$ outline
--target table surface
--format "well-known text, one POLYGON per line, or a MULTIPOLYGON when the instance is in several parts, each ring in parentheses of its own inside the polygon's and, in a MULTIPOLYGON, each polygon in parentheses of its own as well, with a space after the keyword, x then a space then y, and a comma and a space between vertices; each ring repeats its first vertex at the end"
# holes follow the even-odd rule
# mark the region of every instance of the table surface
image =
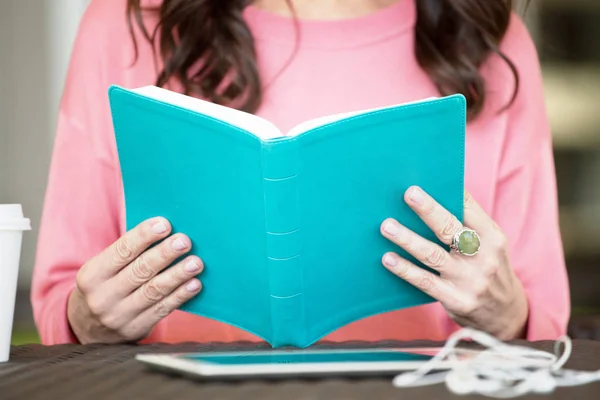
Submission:
MULTIPOLYGON (((0 400, 17 399, 87 399, 145 399, 201 400, 208 399, 304 399, 404 399, 460 399, 483 398, 478 396, 453 396, 442 384, 423 388, 395 389, 388 378, 335 379, 309 380, 293 379, 282 381, 202 382, 152 371, 134 359, 135 354, 204 351, 244 350, 266 347, 246 343, 224 344, 205 344, 186 343, 174 345, 161 344, 141 345, 65 345, 52 346, 30 345, 11 347, 11 361, 0 365, 0 400)), ((565 368, 582 370, 600 370, 600 342, 581 340, 573 342, 573 353, 565 368)), ((521 398, 537 399, 541 398, 579 400, 600 398, 600 382, 572 388, 560 388, 548 397, 529 396, 521 398)), ((424 342, 399 343, 395 342, 365 343, 353 342, 340 345, 345 348, 367 347, 438 346, 440 343, 424 342)), ((528 345, 552 352, 553 342, 537 342, 528 345)), ((318 344, 316 348, 339 348, 339 344, 318 344)))

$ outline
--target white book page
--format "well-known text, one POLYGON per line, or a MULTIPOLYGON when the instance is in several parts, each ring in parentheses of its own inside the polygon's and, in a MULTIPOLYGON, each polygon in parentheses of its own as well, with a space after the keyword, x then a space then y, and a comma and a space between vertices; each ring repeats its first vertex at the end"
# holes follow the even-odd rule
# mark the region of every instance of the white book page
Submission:
POLYGON ((213 103, 158 87, 154 86, 145 86, 131 91, 143 96, 190 110, 201 113, 230 124, 253 134, 262 140, 266 140, 282 136, 280 130, 272 123, 258 116, 238 110, 213 103))
MULTIPOLYGON (((206 115, 225 122, 244 130, 263 140, 267 140, 284 136, 281 131, 271 122, 256 115, 213 103, 155 86, 145 86, 131 91, 143 96, 206 115)), ((369 109, 330 115, 308 120, 297 125, 288 132, 285 136, 292 137, 325 125, 358 115, 384 110, 401 106, 429 101, 438 97, 431 97, 420 100, 369 109)))
POLYGON ((330 115, 309 120, 301 123, 297 125, 288 132, 287 136, 296 136, 303 133, 327 124, 335 122, 354 116, 384 110, 406 105, 419 103, 437 99, 437 97, 430 97, 424 99, 405 103, 397 104, 369 109, 350 112, 330 115))

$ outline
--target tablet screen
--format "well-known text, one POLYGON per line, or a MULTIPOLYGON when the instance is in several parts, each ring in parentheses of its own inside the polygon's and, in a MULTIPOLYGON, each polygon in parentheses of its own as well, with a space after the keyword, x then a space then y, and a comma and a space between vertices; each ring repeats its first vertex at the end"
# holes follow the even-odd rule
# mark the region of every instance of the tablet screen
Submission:
POLYGON ((430 355, 396 351, 351 351, 345 352, 335 351, 329 352, 324 351, 320 352, 290 352, 289 354, 281 353, 271 354, 267 352, 257 352, 239 353, 228 355, 210 355, 204 354, 200 355, 188 354, 179 356, 188 360, 208 362, 218 364, 229 365, 252 364, 281 364, 324 363, 373 362, 373 363, 388 362, 428 361, 433 357, 430 355))

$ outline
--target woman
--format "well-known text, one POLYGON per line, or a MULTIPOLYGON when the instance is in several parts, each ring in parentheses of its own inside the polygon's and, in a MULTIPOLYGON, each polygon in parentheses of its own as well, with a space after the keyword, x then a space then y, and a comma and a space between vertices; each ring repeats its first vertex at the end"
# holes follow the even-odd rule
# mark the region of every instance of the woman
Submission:
MULTIPOLYGON (((379 106, 452 93, 462 93, 467 97, 469 120, 467 140, 465 226, 475 230, 481 238, 481 250, 473 257, 433 245, 393 221, 382 221, 381 234, 441 273, 435 276, 393 254, 382 255, 382 266, 440 300, 436 303, 375 316, 350 324, 327 336, 325 340, 443 339, 461 326, 472 326, 504 339, 525 338, 532 340, 555 338, 565 332, 569 313, 569 293, 557 218, 557 201, 550 131, 544 108, 541 74, 535 48, 522 21, 511 11, 510 1, 394 0, 294 1, 293 13, 287 0, 238 1, 208 0, 167 0, 149 3, 136 0, 93 0, 83 18, 74 47, 61 107, 33 282, 32 300, 37 324, 43 343, 150 341, 209 341, 260 340, 236 328, 173 310, 201 291, 202 260, 186 256, 192 244, 184 234, 172 235, 169 222, 159 216, 125 233, 123 196, 106 92, 110 84, 134 87, 155 84, 256 113, 274 122, 283 132, 302 120, 327 114, 379 106), (180 256, 183 260, 166 272, 160 272, 180 256), (167 237, 158 247, 150 245, 167 237)), ((464 227, 420 188, 410 188, 404 199, 447 246, 464 227)))

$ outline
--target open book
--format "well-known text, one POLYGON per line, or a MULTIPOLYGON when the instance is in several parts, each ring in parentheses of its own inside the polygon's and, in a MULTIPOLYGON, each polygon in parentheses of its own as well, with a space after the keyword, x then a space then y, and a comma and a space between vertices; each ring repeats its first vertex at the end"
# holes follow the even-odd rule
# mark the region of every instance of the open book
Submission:
POLYGON ((419 185, 462 221, 464 184, 465 100, 462 95, 425 99, 417 102, 330 116, 304 122, 285 134, 264 118, 152 86, 132 90, 114 86, 108 90, 125 193, 127 230, 149 217, 164 216, 172 223, 175 232, 185 233, 193 241, 193 252, 204 260, 203 292, 182 307, 185 311, 231 324, 261 337, 275 347, 286 345, 305 347, 344 325, 368 316, 432 302, 432 298, 385 270, 380 261, 386 251, 395 251, 419 265, 416 260, 381 236, 379 228, 385 218, 392 217, 429 240, 440 243, 429 229, 403 201, 403 193, 410 185, 419 185))

